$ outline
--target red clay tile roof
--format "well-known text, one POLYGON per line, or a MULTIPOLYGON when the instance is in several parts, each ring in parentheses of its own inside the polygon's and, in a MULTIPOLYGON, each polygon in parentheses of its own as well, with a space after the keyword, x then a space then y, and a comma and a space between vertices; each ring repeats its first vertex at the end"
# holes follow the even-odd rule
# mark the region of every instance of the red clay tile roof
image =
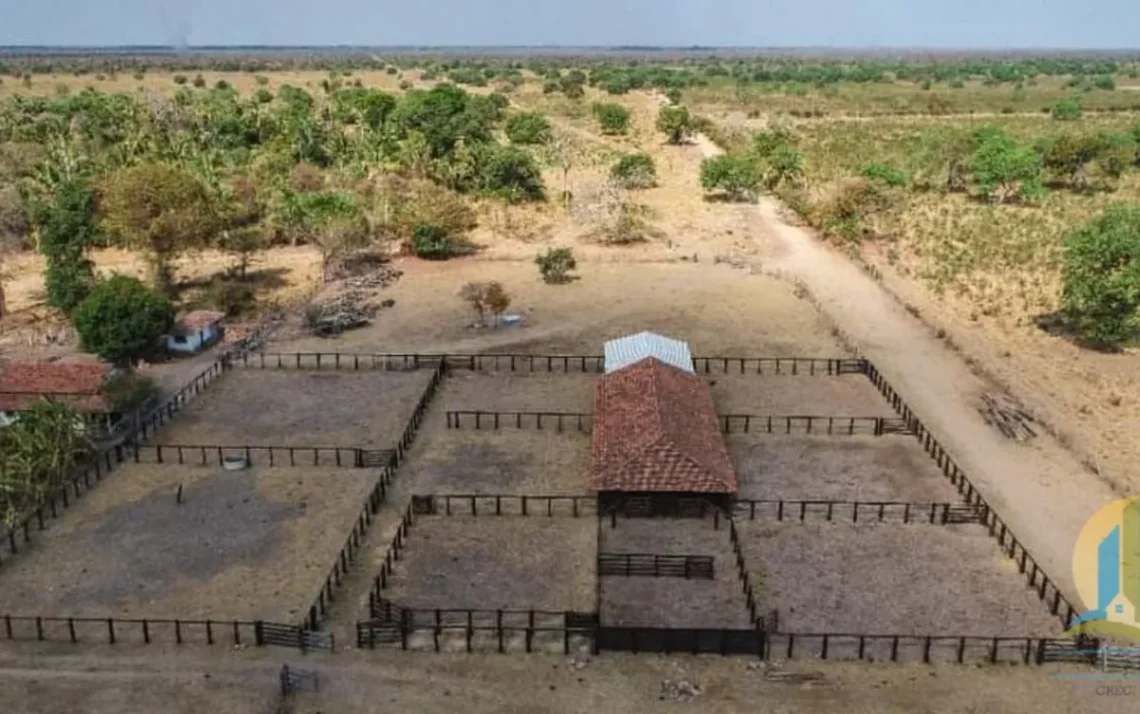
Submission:
POLYGON ((219 322, 225 317, 225 313, 208 310, 194 310, 180 317, 175 323, 177 328, 193 333, 200 331, 212 324, 219 322))
POLYGON ((709 388, 701 378, 666 364, 654 358, 648 358, 602 377, 596 385, 591 474, 594 489, 599 491, 736 493, 738 480, 724 441, 709 388))
POLYGON ((100 392, 113 367, 103 362, 7 362, 0 364, 0 411, 22 411, 46 395, 52 395, 72 405, 77 411, 90 412, 106 412, 111 408, 100 392))

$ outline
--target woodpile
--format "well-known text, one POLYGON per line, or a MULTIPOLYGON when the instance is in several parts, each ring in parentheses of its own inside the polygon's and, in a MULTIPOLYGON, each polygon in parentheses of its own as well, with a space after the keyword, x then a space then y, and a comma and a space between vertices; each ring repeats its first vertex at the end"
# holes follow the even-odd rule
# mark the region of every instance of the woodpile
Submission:
POLYGON ((983 405, 978 410, 989 425, 999 430, 1005 437, 1022 441, 1027 441, 1037 436, 1037 432, 1031 425, 1035 423, 1033 416, 1026 411, 1023 406, 1010 396, 1005 394, 987 392, 981 395, 983 405))

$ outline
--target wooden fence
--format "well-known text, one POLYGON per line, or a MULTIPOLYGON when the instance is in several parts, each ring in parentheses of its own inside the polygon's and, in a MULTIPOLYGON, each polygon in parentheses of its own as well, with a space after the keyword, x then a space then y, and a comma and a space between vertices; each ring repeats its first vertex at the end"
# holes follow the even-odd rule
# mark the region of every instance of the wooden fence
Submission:
MULTIPOLYGON (((374 517, 381 504, 387 500, 388 488, 409 447, 412 443, 428 407, 446 373, 446 367, 442 362, 436 365, 433 375, 420 398, 415 409, 395 450, 391 450, 388 465, 383 468, 377 481, 363 506, 354 526, 301 625, 305 630, 316 630, 334 599, 334 594, 358 553, 363 538, 373 523, 374 517)), ((410 528, 411 508, 409 504, 405 517, 410 528)), ((406 532, 406 527, 402 524, 400 528, 406 532)), ((387 568, 391 568, 390 561, 387 568)))
POLYGON ((579 613, 567 611, 447 609, 423 609, 399 607, 385 601, 373 604, 372 620, 357 622, 357 647, 375 649, 378 644, 399 644, 402 649, 418 649, 412 639, 418 633, 430 636, 430 643, 424 642, 425 646, 437 652, 447 649, 445 640, 454 639, 467 653, 486 648, 504 652, 519 645, 527 652, 535 652, 540 637, 548 643, 557 642, 563 653, 570 654, 573 642, 593 643, 597 620, 597 613, 579 613), (517 638, 522 639, 520 643, 509 642, 517 638))
POLYGON ((981 522, 998 542, 1003 552, 1018 565, 1019 572, 1026 575, 1027 583, 1049 607, 1051 613, 1058 616, 1064 627, 1068 628, 1078 611, 1058 588, 1005 523, 994 511, 946 451, 873 364, 868 364, 865 374, 908 425, 911 432, 963 497, 967 505, 977 508, 982 512, 981 522))
POLYGON ((643 577, 677 577, 687 579, 714 579, 714 560, 711 556, 639 553, 611 553, 599 552, 597 556, 597 576, 643 577))
POLYGON ((754 588, 751 582, 751 577, 747 567, 735 522, 729 517, 729 535, 738 571, 738 578, 749 614, 749 621, 759 625, 758 610, 754 588))
POLYGON ((831 358, 811 358, 793 357, 779 358, 757 357, 693 357, 694 370, 701 373, 779 375, 833 376, 864 373, 868 364, 865 359, 831 358))
POLYGON ((940 524, 982 523, 985 511, 976 507, 955 503, 862 502, 815 500, 810 501, 788 500, 765 500, 737 499, 733 505, 733 515, 751 520, 767 520, 803 522, 820 520, 847 524, 868 523, 917 523, 940 524))
POLYGON ((571 429, 581 432, 591 432, 594 415, 586 413, 560 412, 498 412, 476 411, 446 411, 447 427, 451 429, 473 428, 477 430, 486 429, 498 430, 502 428, 527 429, 553 429, 558 432, 571 429))
POLYGON ((598 514, 596 496, 570 495, 462 494, 413 495, 410 507, 413 513, 422 515, 467 516, 518 516, 575 517, 598 514))
POLYGON ((218 466, 230 459, 244 459, 249 465, 263 465, 271 467, 293 467, 298 466, 356 468, 375 468, 389 465, 395 453, 392 449, 377 450, 348 447, 319 446, 311 447, 273 445, 228 445, 151 444, 133 447, 134 463, 149 463, 203 466, 218 466))
POLYGON ((305 649, 300 627, 262 621, 221 620, 139 619, 76 617, 29 617, 5 615, 0 620, 4 638, 10 640, 113 644, 153 644, 279 645, 305 649))
POLYGON ((906 422, 901 419, 874 417, 801 416, 731 414, 719 416, 722 430, 725 434, 741 433, 846 435, 868 435, 881 436, 887 434, 906 434, 911 433, 906 422))

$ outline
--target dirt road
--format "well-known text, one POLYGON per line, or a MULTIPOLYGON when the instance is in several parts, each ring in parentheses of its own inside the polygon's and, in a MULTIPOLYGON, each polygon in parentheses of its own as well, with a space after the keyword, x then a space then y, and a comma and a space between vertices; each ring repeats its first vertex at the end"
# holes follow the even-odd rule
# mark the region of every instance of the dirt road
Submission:
MULTIPOLYGON (((780 256, 767 262, 764 268, 780 270, 803 281, 828 316, 856 342, 858 349, 874 362, 966 472, 974 484, 1076 606, 1080 605, 1072 580, 1071 551, 1082 526, 1095 511, 1115 497, 1110 487, 1085 469, 1077 458, 1046 434, 1029 445, 1011 442, 986 425, 974 408, 980 392, 986 390, 986 382, 927 328, 895 302, 868 274, 816 238, 809 230, 790 224, 781 217, 782 207, 775 199, 762 196, 754 212, 763 226, 764 240, 774 243, 776 250, 765 251, 780 256)), ((693 150, 710 157, 721 152, 707 137, 698 136, 693 150)))

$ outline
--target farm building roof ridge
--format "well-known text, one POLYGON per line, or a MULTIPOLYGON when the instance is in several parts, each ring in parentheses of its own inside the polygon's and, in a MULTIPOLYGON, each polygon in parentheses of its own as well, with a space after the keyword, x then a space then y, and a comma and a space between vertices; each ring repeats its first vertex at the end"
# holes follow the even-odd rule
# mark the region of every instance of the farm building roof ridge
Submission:
POLYGON ((601 378, 596 387, 591 473, 594 489, 601 491, 630 491, 736 493, 739 480, 728 454, 710 393, 702 379, 652 356, 601 378))
POLYGON ((687 372, 694 373, 693 361, 689 346, 686 342, 647 331, 644 331, 607 341, 604 345, 605 365, 605 373, 612 373, 647 358, 652 357, 687 372))
POLYGON ((188 312, 177 319, 175 323, 175 328, 193 331, 199 331, 211 325, 220 321, 225 317, 225 313, 211 310, 200 309, 188 312))

